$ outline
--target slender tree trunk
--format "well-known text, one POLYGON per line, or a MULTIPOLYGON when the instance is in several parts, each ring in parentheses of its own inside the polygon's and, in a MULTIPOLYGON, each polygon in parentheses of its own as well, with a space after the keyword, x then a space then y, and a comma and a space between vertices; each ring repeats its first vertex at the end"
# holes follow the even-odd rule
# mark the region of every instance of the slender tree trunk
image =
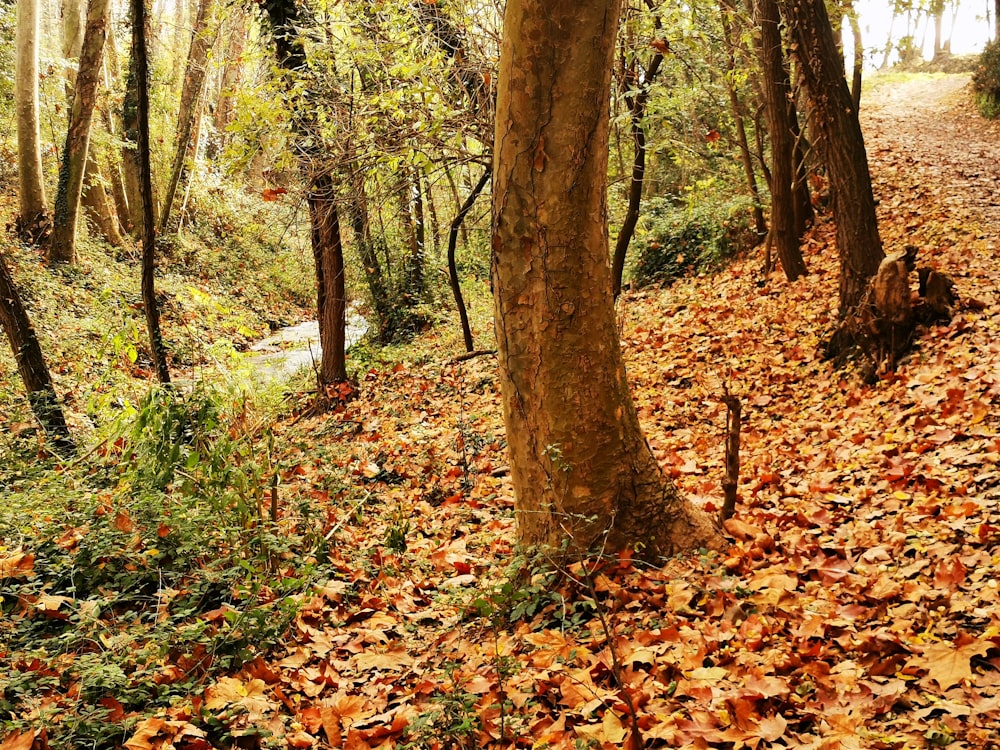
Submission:
POLYGON ((460 227, 490 178, 492 173, 492 168, 488 167, 470 193, 451 223, 449 232, 447 258, 450 284, 459 314, 465 347, 467 352, 474 352, 474 342, 467 310, 462 293, 456 260, 456 248, 460 227))
POLYGON ((160 328, 159 311, 155 291, 155 228, 150 158, 148 81, 149 75, 146 42, 146 0, 130 0, 132 12, 132 55, 135 66, 136 83, 137 155, 139 171, 139 194, 142 213, 141 229, 142 251, 142 273, 141 286, 145 315, 154 365, 160 383, 169 384, 170 376, 165 347, 160 328))
POLYGON ((853 45, 853 58, 851 91, 852 99, 855 109, 860 111, 863 76, 864 54, 863 39, 858 15, 852 0, 848 0, 846 7, 846 13, 852 33, 853 45))
POLYGON ((74 444, 70 434, 36 335, 2 254, 0 254, 0 324, 8 338, 26 391, 32 412, 59 452, 65 453, 74 451, 74 444))
POLYGON ((781 21, 777 0, 758 0, 756 4, 756 22, 760 29, 758 45, 763 79, 762 84, 771 150, 770 182, 771 200, 771 216, 770 237, 788 281, 793 281, 807 272, 801 252, 795 218, 795 141, 789 107, 791 89, 785 64, 780 27, 781 21))
POLYGON ((123 144, 122 149, 122 176, 126 193, 131 199, 129 203, 129 222, 135 232, 141 232, 143 217, 141 203, 139 199, 140 189, 138 147, 138 78, 136 72, 135 52, 133 48, 130 58, 122 109, 123 144))
POLYGON ((215 0, 200 0, 183 81, 175 144, 175 155, 160 215, 159 227, 161 233, 166 231, 177 189, 184 176, 187 159, 204 86, 208 54, 214 43, 218 28, 213 18, 215 0))
POLYGON ((866 152, 857 113, 845 80, 823 0, 789 0, 789 21, 797 44, 796 53, 810 99, 810 122, 816 143, 825 162, 830 180, 834 215, 837 225, 837 242, 840 259, 840 313, 843 318, 856 310, 884 255, 879 234, 866 152))
POLYGON ((434 199, 433 186, 428 175, 425 172, 421 177, 421 181, 424 186, 424 191, 430 228, 431 248, 435 260, 440 257, 440 238, 441 232, 436 203, 434 199))
POLYGON ((39 18, 39 0, 17 0, 16 52, 14 91, 17 127, 18 157, 19 204, 18 229, 23 239, 33 244, 43 240, 48 230, 47 210, 41 156, 38 86, 39 74, 38 68, 39 18))
POLYGON ((312 231, 312 242, 317 280, 317 306, 320 328, 320 343, 323 354, 321 359, 320 376, 323 386, 346 381, 348 377, 346 367, 346 296, 344 260, 340 224, 333 180, 329 173, 323 173, 313 178, 308 197, 312 231))
POLYGON ((114 247, 120 247, 124 246, 124 240, 120 232, 115 209, 106 189, 93 149, 89 151, 84 178, 84 187, 81 199, 82 206, 86 209, 87 216, 107 242, 114 247))
POLYGON ((221 82, 221 87, 214 114, 214 126, 217 133, 222 134, 232 121, 234 96, 242 76, 243 64, 242 56, 246 44, 249 24, 249 13, 241 8, 234 6, 229 23, 230 28, 221 82))
POLYGON ((425 277, 424 273, 426 260, 426 226, 423 193, 419 170, 414 169, 412 181, 415 254, 411 256, 409 285, 414 301, 418 301, 423 297, 425 290, 425 277))
MULTIPOLYGON (((342 240, 334 181, 324 161, 327 157, 312 141, 319 136, 313 132, 314 124, 309 113, 305 109, 293 112, 292 128, 299 140, 299 169, 308 182, 312 245, 317 281, 317 302, 322 351, 320 378, 323 386, 347 380, 346 365, 346 299, 342 240)), ((298 7, 293 0, 277 0, 267 6, 277 63, 286 73, 300 75, 307 73, 308 61, 301 33, 298 7)))
POLYGON ((506 7, 498 87, 494 166, 492 272, 502 391, 520 542, 557 550, 567 541, 571 551, 635 549, 651 560, 687 548, 719 544, 712 520, 687 502, 660 469, 642 433, 630 392, 617 334, 608 249, 606 203, 611 61, 620 10, 620 0, 510 0, 506 7))
POLYGON ((74 93, 72 110, 63 154, 54 213, 53 230, 49 251, 49 260, 54 263, 75 263, 75 238, 84 177, 88 155, 91 125, 109 18, 110 0, 90 0, 88 4, 87 20, 74 93))
POLYGON ((753 201, 753 217, 757 236, 762 239, 767 234, 767 229, 750 147, 746 131, 744 109, 733 81, 733 75, 736 70, 736 46, 733 33, 731 19, 736 10, 724 0, 719 0, 724 38, 727 52, 727 74, 725 78, 726 86, 737 134, 737 138, 748 189, 753 201))
MULTIPOLYGON (((615 245, 612 263, 612 276, 613 294, 616 299, 621 294, 625 262, 628 248, 638 222, 646 168, 646 136, 643 122, 652 85, 663 59, 663 53, 657 48, 646 64, 639 87, 638 93, 634 95, 626 95, 626 102, 629 108, 631 131, 634 151, 626 214, 615 245)), ((656 27, 660 25, 657 18, 656 27)))

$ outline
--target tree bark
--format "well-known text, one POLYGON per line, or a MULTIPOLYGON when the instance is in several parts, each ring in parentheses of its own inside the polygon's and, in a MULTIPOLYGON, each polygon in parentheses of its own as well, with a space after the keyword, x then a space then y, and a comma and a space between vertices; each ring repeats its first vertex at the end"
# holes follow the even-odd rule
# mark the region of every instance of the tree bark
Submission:
POLYGON ((16 53, 14 90, 17 130, 18 154, 19 206, 18 226, 23 239, 31 243, 36 243, 44 239, 48 223, 41 157, 38 87, 39 29, 39 0, 17 0, 16 53))
POLYGON ((74 92, 73 103, 60 171, 49 252, 49 260, 54 263, 75 263, 75 238, 83 184, 88 156, 91 125, 109 19, 110 0, 89 0, 86 25, 74 92))
POLYGON ((184 74, 175 142, 175 153, 169 180, 160 213, 159 228, 161 233, 166 231, 177 189, 184 176, 186 163, 204 86, 208 54, 215 41, 218 29, 213 19, 214 0, 200 0, 184 74))
POLYGON ((170 382, 169 368, 160 326, 158 305, 155 293, 155 228, 150 158, 148 81, 149 77, 146 41, 146 13, 145 0, 130 0, 132 12, 132 55, 135 66, 136 86, 137 153, 140 203, 142 214, 141 228, 142 260, 141 289, 153 361, 158 380, 165 385, 170 382))
POLYGON ((312 245, 317 281, 317 305, 322 355, 320 369, 320 378, 323 386, 343 382, 348 379, 346 367, 346 306, 345 268, 340 224, 334 182, 328 172, 313 177, 308 198, 312 230, 312 245))
POLYGON ((837 226, 837 243, 840 260, 840 316, 845 317, 857 308, 870 280, 875 274, 884 255, 879 234, 867 157, 857 111, 854 107, 823 0, 788 0, 789 20, 796 43, 795 51, 809 96, 811 129, 829 174, 834 215, 837 226))
MULTIPOLYGON (((320 136, 313 132, 315 124, 306 110, 293 111, 291 127, 299 140, 297 145, 300 171, 307 182, 311 225, 311 236, 317 282, 317 302, 322 351, 320 378, 322 386, 346 381, 346 299, 342 240, 334 180, 323 160, 327 158, 314 143, 320 136)), ((267 6, 277 63, 286 73, 300 75, 307 73, 308 60, 301 34, 298 6, 293 0, 277 0, 267 6)), ((286 82, 290 86, 295 82, 290 79, 286 82)))
POLYGON ((44 431, 51 436, 54 446, 61 454, 74 451, 74 444, 70 434, 36 335, 19 295, 4 258, 0 254, 0 323, 8 338, 16 361, 19 373, 25 386, 31 409, 44 431))
POLYGON ((494 166, 492 275, 502 391, 520 542, 557 551, 567 542, 571 552, 635 549, 651 560, 691 547, 718 545, 715 522, 687 502, 660 469, 642 433, 629 389, 615 321, 608 249, 606 204, 611 60, 621 0, 510 0, 506 9, 499 75, 494 166))
POLYGON ((756 22, 759 27, 758 48, 762 72, 762 85, 771 155, 770 175, 771 209, 770 237, 787 279, 793 281, 807 273, 799 242, 800 236, 797 230, 794 188, 796 179, 795 138, 792 125, 790 104, 791 88, 785 61, 780 27, 781 21, 777 0, 757 0, 755 7, 756 22))

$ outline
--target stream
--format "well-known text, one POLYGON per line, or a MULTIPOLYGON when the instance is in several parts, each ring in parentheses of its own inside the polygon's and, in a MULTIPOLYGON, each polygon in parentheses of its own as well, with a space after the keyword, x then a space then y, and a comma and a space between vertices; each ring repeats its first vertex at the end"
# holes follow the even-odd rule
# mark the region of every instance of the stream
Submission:
MULTIPOLYGON (((322 354, 319 338, 319 325, 317 320, 311 320, 281 329, 250 347, 253 354, 250 359, 256 376, 263 381, 288 378, 303 367, 311 368, 314 361, 318 364, 322 354)), ((348 349, 357 344, 369 329, 368 321, 353 309, 347 312, 346 345, 348 349)))

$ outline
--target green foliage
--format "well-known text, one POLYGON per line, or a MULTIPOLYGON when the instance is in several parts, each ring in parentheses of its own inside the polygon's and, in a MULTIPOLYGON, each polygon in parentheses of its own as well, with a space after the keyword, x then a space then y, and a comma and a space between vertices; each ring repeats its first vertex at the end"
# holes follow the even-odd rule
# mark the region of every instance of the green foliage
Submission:
POLYGON ((154 389, 134 407, 128 404, 87 463, 55 471, 43 464, 25 462, 10 472, 0 526, 4 557, 19 550, 32 557, 29 571, 6 580, 0 595, 0 634, 6 647, 0 655, 0 674, 9 675, 0 684, 0 736, 25 727, 30 705, 45 705, 32 726, 47 727, 50 741, 59 746, 119 746, 129 725, 106 720, 115 705, 144 716, 200 690, 199 686, 216 674, 230 674, 258 653, 259 644, 276 642, 294 614, 296 596, 306 590, 319 569, 310 549, 317 540, 309 518, 286 508, 277 522, 270 517, 278 473, 270 431, 250 403, 229 393, 198 387, 185 396, 170 389, 154 389))
POLYGON ((747 198, 740 197, 724 199, 717 195, 712 198, 699 199, 687 206, 679 206, 667 199, 652 199, 646 203, 643 212, 645 228, 640 234, 644 243, 637 255, 632 271, 633 282, 638 286, 667 283, 690 272, 697 272, 715 267, 742 249, 752 246, 754 239, 752 224, 752 202, 747 198))
POLYGON ((973 75, 973 86, 977 105, 981 114, 988 119, 994 119, 1000 116, 1000 41, 993 41, 988 44, 981 55, 973 75))

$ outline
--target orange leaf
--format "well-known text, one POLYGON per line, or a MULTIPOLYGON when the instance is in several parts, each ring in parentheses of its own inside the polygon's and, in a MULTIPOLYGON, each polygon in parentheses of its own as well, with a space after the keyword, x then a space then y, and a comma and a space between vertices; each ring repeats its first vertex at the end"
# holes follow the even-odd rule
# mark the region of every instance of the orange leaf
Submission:
POLYGON ((33 572, 34 558, 33 554, 21 552, 5 558, 0 558, 0 581, 9 578, 22 578, 33 572))
POLYGON ((21 733, 16 733, 8 736, 0 745, 0 750, 30 750, 34 741, 34 731, 29 731, 21 733))

